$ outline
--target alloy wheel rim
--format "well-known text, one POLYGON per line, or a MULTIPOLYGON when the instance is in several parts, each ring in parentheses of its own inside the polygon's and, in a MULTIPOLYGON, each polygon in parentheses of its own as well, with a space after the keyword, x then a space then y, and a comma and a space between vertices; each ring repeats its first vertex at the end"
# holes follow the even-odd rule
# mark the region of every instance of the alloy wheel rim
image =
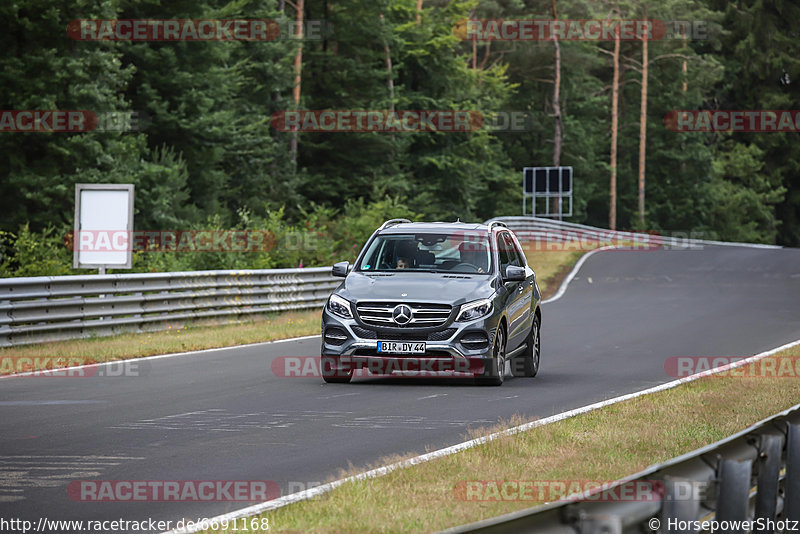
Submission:
POLYGON ((504 338, 504 334, 502 329, 499 329, 497 336, 496 363, 497 371, 500 378, 504 376, 505 367, 504 350, 505 345, 504 338))
POLYGON ((534 321, 534 332, 532 361, 533 367, 534 372, 538 370, 540 355, 540 340, 539 325, 538 321, 534 321))

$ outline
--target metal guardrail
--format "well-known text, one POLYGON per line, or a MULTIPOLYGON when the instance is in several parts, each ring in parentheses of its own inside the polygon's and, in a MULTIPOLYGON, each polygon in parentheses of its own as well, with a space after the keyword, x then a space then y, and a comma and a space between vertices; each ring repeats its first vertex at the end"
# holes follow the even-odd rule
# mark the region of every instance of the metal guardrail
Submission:
MULTIPOLYGON (((13 278, 0 280, 0 346, 5 346, 162 329, 167 325, 199 318, 212 318, 221 322, 230 322, 243 315, 321 307, 340 281, 331 276, 329 267, 314 268, 234 271, 218 271, 13 278)), ((699 244, 732 244, 713 241, 700 241, 629 232, 616 232, 578 224, 528 217, 500 217, 485 222, 501 220, 524 241, 537 240, 541 242, 595 241, 633 242, 645 247, 657 246, 690 247, 699 244)))
POLYGON ((495 533, 590 534, 692 533, 709 531, 714 527, 705 521, 717 521, 717 532, 800 532, 800 403, 739 433, 716 443, 658 465, 609 485, 600 491, 571 496, 557 502, 445 530, 446 534, 477 533, 495 533), (749 529, 741 522, 736 529, 734 521, 751 523, 749 529), (621 499, 621 494, 640 498, 621 499))
POLYGON ((609 242, 635 248, 660 248, 683 249, 698 248, 705 245, 726 246, 744 246, 755 248, 775 249, 782 248, 774 245, 728 242, 693 238, 692 234, 683 232, 661 233, 653 232, 649 233, 637 232, 617 231, 544 218, 522 217, 499 217, 488 220, 486 224, 496 220, 502 220, 517 235, 520 240, 547 242, 574 242, 579 244, 588 243, 609 242))
POLYGON ((192 319, 211 318, 224 322, 235 320, 239 316, 286 310, 295 310, 322 307, 330 294, 342 280, 332 277, 330 267, 315 268, 229 271, 213 271, 13 278, 0 280, 0 346, 6 346, 85 337, 110 335, 123 332, 156 330, 192 319))

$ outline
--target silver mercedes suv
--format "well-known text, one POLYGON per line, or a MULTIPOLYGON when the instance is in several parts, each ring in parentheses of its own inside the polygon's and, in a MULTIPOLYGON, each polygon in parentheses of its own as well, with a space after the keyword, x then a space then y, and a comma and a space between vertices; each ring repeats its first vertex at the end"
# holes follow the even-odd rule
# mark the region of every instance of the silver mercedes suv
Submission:
POLYGON ((472 376, 481 384, 502 385, 508 367, 513 376, 533 377, 538 373, 540 360, 541 295, 535 277, 514 234, 501 222, 493 221, 488 224, 444 223, 414 223, 404 219, 394 219, 384 223, 371 237, 352 266, 347 261, 334 264, 332 274, 345 278, 328 300, 322 315, 321 371, 325 382, 349 382, 355 370, 365 368, 373 375, 401 374, 405 376, 472 376))

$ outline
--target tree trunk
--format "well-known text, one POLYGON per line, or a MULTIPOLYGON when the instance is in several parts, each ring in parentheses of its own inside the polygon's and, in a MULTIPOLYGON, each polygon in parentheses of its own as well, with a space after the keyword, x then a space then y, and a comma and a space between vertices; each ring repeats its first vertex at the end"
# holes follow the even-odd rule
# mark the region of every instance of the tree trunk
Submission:
MULTIPOLYGON (((302 72, 302 60, 303 46, 302 42, 303 36, 304 4, 305 0, 297 0, 296 16, 297 26, 295 32, 295 37, 298 42, 298 47, 294 63, 295 77, 293 91, 293 98, 295 110, 299 108, 300 103, 302 72)), ((298 146, 298 131, 294 130, 292 135, 290 145, 291 162, 296 166, 298 146)))
POLYGON ((645 215, 645 176, 646 154, 647 101, 648 95, 648 40, 645 32, 642 39, 642 69, 641 92, 640 125, 639 148, 638 200, 638 204, 639 220, 642 231, 644 229, 645 215))
POLYGON ((477 69, 477 35, 473 35, 472 42, 472 68, 473 70, 477 69))
POLYGON ((554 139, 553 166, 560 166, 560 159, 562 147, 562 120, 560 102, 561 68, 561 62, 560 45, 558 40, 554 38, 555 54, 555 79, 553 97, 553 111, 555 120, 554 131, 554 139))
MULTIPOLYGON (((684 94, 687 92, 688 86, 688 69, 687 60, 688 59, 684 58, 682 64, 682 69, 683 79, 682 90, 684 94)), ((680 163, 680 172, 681 176, 685 176, 686 167, 686 163, 684 159, 680 163)), ((685 25, 682 32, 683 44, 683 48, 685 49, 687 45, 687 37, 685 25)), ((683 141, 681 144, 681 151, 685 150, 685 144, 683 141)))
POLYGON ((620 40, 619 30, 615 36, 613 59, 612 105, 611 130, 611 143, 610 166, 611 171, 610 186, 610 199, 609 226, 611 230, 616 230, 617 170, 617 149, 618 127, 619 74, 620 40))
POLYGON ((423 5, 423 0, 417 0, 416 9, 416 21, 417 25, 421 25, 421 13, 423 5))
MULTIPOLYGON (((688 88, 687 78, 688 74, 688 70, 687 59, 683 58, 682 67, 683 80, 682 89, 683 93, 686 93, 688 88)), ((686 30, 684 26, 682 34, 683 44, 684 50, 687 45, 687 39, 686 30)))
MULTIPOLYGON (((393 114, 395 110, 395 96, 392 67, 392 63, 389 45, 385 37, 384 38, 384 43, 385 61, 387 73, 387 84, 390 100, 390 110, 393 114)), ((381 26, 385 31, 385 21, 383 13, 379 13, 379 18, 381 22, 381 26)))
MULTIPOLYGON (((561 62, 560 45, 555 32, 553 32, 554 54, 554 79, 553 102, 554 126, 554 139, 553 166, 557 167, 560 166, 560 159, 562 147, 562 120, 560 102, 561 68, 561 62)), ((555 210, 558 215, 558 219, 561 220, 561 204, 562 200, 560 197, 556 199, 556 206, 555 210)), ((557 19, 556 0, 553 0, 552 4, 553 16, 555 21, 557 19)))

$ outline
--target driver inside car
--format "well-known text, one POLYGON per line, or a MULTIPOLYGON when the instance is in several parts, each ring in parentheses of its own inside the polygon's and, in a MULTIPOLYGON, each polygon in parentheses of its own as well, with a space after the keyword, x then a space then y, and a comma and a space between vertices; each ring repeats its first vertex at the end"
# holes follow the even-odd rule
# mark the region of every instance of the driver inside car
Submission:
POLYGON ((478 243, 462 242, 459 246, 460 262, 472 265, 476 267, 478 273, 484 273, 487 266, 487 253, 486 249, 483 245, 478 243))
POLYGON ((407 269, 416 267, 414 260, 419 250, 418 245, 415 241, 400 241, 396 247, 396 269, 407 269))

